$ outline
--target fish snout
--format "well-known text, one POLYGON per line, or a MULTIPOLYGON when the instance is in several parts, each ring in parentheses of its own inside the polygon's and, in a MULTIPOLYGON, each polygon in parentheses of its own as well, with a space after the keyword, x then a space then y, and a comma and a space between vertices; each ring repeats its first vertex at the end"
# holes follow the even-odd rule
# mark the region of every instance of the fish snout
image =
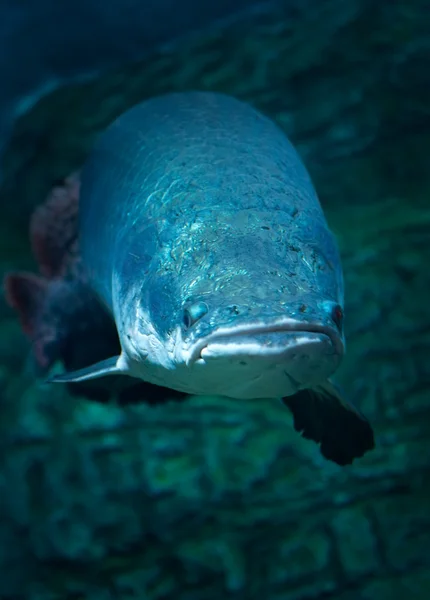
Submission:
POLYGON ((295 364, 301 363, 305 364, 311 356, 313 363, 318 362, 323 370, 323 363, 330 363, 329 370, 335 370, 345 352, 343 333, 343 310, 340 304, 333 301, 318 301, 311 297, 307 303, 292 303, 287 305, 278 303, 259 304, 255 302, 218 305, 215 309, 210 307, 210 302, 200 300, 185 304, 183 308, 182 339, 188 349, 186 362, 189 366, 200 359, 211 360, 218 360, 223 357, 230 360, 242 360, 252 356, 263 361, 275 359, 288 362, 292 359, 295 364))

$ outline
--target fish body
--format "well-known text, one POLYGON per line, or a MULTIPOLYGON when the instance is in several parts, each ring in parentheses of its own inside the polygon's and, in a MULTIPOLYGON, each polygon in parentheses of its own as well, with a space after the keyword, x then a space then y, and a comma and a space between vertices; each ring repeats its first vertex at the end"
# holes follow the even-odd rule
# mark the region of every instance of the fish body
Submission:
POLYGON ((334 315, 342 313, 343 285, 339 254, 308 174, 292 144, 274 123, 243 102, 220 94, 194 92, 156 97, 126 112, 103 134, 83 170, 80 215, 82 255, 90 282, 114 316, 122 348, 117 370, 155 383, 196 394, 215 393, 241 399, 284 396, 326 380, 336 370, 343 354, 343 335, 334 315))
MULTIPOLYGON (((59 382, 81 382, 111 375, 124 375, 184 393, 222 395, 244 401, 259 398, 281 398, 293 413, 295 427, 303 436, 319 442, 323 456, 340 464, 349 463, 375 446, 372 429, 361 413, 345 399, 329 378, 335 373, 345 352, 343 329, 343 277, 339 253, 307 171, 292 144, 276 124, 250 106, 226 95, 206 92, 186 92, 152 98, 124 113, 102 134, 82 170, 76 237, 79 243, 79 286, 99 299, 101 312, 109 314, 118 336, 118 355, 50 379, 59 382)), ((87 332, 102 336, 92 317, 87 332)), ((17 298, 17 280, 8 293, 12 300, 17 298)), ((75 335, 73 345, 80 349, 75 335)))

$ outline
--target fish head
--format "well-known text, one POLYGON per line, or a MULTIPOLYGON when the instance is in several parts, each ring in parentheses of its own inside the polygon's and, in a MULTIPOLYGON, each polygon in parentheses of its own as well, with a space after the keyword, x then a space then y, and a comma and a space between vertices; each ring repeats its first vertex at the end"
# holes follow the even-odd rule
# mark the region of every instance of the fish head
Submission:
POLYGON ((248 398, 286 396, 324 381, 337 370, 344 353, 343 316, 343 284, 339 258, 333 237, 323 221, 317 232, 299 240, 292 236, 286 241, 282 227, 267 223, 268 216, 254 213, 251 217, 255 226, 237 227, 238 213, 235 220, 211 222, 194 220, 194 228, 183 228, 167 238, 171 241, 146 270, 146 276, 140 286, 126 286, 134 294, 119 304, 126 308, 119 331, 128 370, 134 375, 153 382, 191 393, 212 393, 238 398, 248 398))

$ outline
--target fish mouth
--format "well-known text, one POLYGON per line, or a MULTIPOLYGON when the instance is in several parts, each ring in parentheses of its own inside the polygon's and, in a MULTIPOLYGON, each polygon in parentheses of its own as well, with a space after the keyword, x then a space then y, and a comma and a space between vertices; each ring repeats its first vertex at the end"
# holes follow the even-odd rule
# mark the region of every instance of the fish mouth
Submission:
POLYGON ((275 356, 282 359, 283 355, 287 356, 295 348, 301 344, 313 345, 318 344, 325 346, 325 353, 342 357, 344 353, 344 343, 342 338, 336 330, 329 326, 322 324, 308 324, 291 319, 284 320, 269 324, 265 323, 242 324, 231 328, 220 328, 206 337, 201 339, 191 347, 186 362, 186 366, 191 366, 199 361, 204 361, 224 355, 238 358, 251 355, 269 359, 275 356))

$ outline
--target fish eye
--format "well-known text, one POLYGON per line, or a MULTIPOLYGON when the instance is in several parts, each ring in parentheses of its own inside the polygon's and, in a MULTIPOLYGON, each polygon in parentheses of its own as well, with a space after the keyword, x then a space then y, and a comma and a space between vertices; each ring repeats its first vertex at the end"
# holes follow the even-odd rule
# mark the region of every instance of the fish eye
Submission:
POLYGON ((340 332, 342 331, 344 313, 342 307, 338 304, 333 307, 332 314, 332 319, 335 324, 340 332))
POLYGON ((184 327, 188 329, 192 326, 208 312, 208 306, 203 302, 197 302, 191 305, 184 309, 183 316, 183 321, 184 327))

